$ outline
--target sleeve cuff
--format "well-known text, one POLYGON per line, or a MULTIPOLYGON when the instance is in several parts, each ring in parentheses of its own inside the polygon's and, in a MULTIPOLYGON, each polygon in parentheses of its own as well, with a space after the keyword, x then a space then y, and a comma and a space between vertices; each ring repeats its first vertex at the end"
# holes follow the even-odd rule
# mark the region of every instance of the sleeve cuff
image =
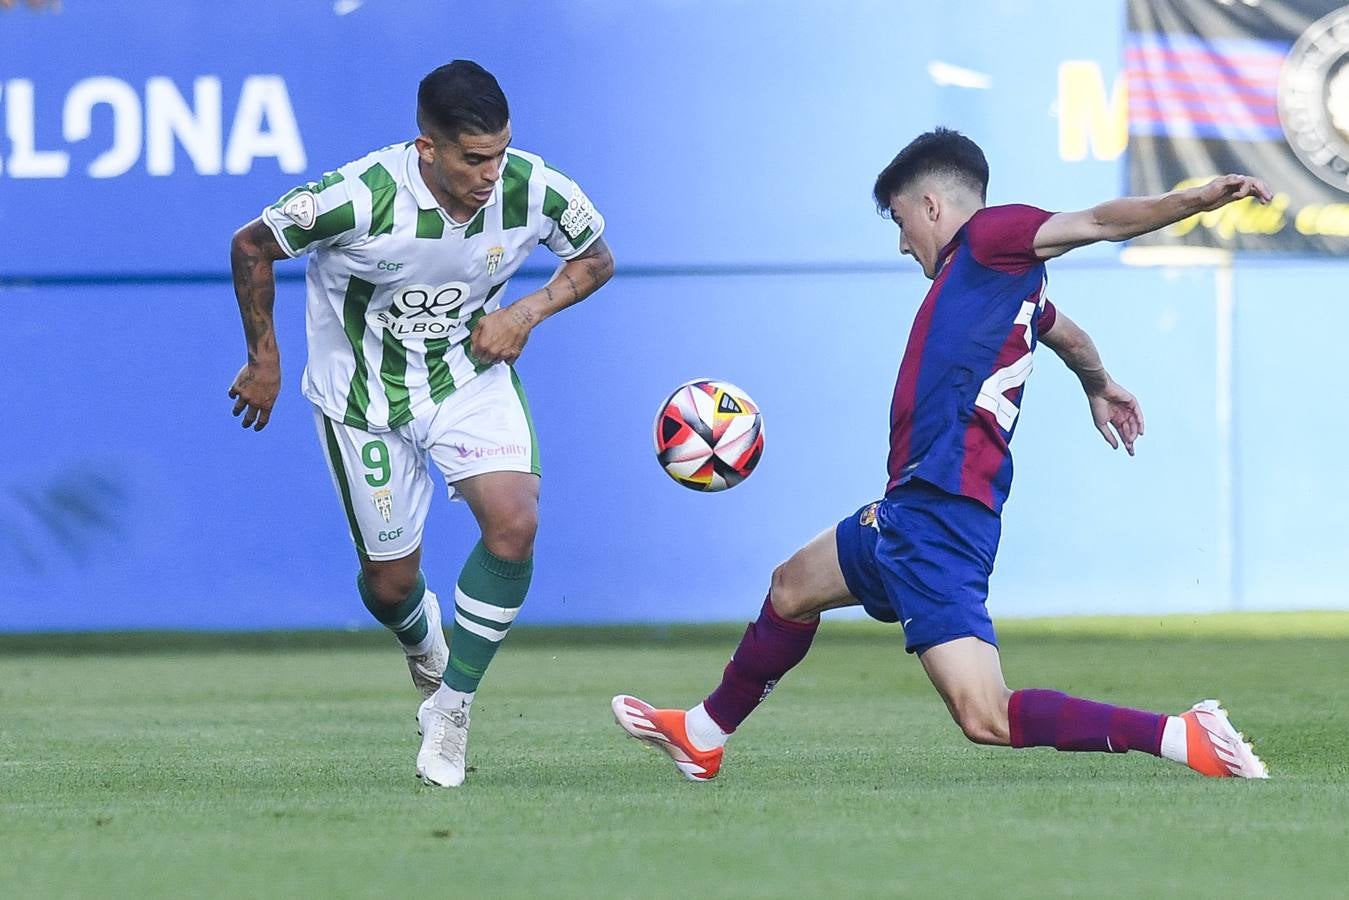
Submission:
POLYGON ((270 207, 264 209, 263 213, 260 215, 260 219, 267 225, 272 232, 282 250, 292 259, 297 258, 300 254, 291 248, 283 233, 282 232, 267 213, 270 209, 270 207))

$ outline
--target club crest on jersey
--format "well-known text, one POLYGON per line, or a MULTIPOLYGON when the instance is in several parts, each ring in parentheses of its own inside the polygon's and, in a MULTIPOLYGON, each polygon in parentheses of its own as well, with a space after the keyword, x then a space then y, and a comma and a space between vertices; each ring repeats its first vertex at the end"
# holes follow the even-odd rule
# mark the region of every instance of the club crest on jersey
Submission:
POLYGON ((316 197, 310 192, 304 191, 291 198, 281 208, 281 213, 288 218, 303 230, 311 230, 316 222, 316 197))
POLYGON ((879 505, 879 501, 870 504, 862 510, 859 516, 859 524, 864 527, 871 527, 878 530, 877 517, 877 509, 879 505))
POLYGON ((504 256, 504 247, 497 246, 489 249, 486 259, 487 271, 488 276, 494 275, 504 256))
POLYGON ((374 318, 380 325, 401 340, 443 338, 460 329, 476 308, 469 309, 470 285, 460 282, 451 282, 437 286, 413 284, 395 292, 390 307, 375 314, 374 318))
POLYGON ((393 510, 392 498, 390 489, 386 488, 372 492, 372 501, 380 515, 386 523, 390 523, 393 510))

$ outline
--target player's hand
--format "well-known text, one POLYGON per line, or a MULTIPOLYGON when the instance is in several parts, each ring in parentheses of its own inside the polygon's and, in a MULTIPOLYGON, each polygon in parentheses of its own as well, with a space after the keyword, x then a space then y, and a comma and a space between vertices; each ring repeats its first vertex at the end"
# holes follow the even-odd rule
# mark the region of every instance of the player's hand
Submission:
POLYGON ((1134 396, 1107 376, 1104 387, 1088 391, 1088 399, 1095 426, 1112 448, 1117 449, 1121 440, 1130 456, 1135 455, 1134 442, 1144 434, 1144 420, 1140 405, 1134 396))
POLYGON ((246 428, 253 427, 255 431, 260 431, 267 425, 280 388, 281 375, 279 362, 250 362, 241 369, 229 390, 229 397, 236 400, 232 413, 236 417, 243 413, 242 427, 246 428))
POLYGON ((1194 189, 1201 204, 1201 212, 1216 210, 1232 202, 1248 197, 1254 197, 1261 203, 1268 203, 1273 197, 1271 190, 1263 181, 1247 175, 1230 174, 1216 178, 1204 185, 1194 189))
POLYGON ((471 334, 469 351, 471 358, 480 364, 489 364, 503 361, 512 365, 521 354, 536 320, 535 315, 529 308, 517 303, 488 314, 479 321, 471 334))

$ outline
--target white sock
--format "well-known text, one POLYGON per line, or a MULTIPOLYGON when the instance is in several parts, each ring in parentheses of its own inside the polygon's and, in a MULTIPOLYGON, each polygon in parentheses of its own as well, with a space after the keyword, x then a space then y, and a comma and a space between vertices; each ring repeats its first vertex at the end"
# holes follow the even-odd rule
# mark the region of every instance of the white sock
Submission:
POLYGON ((462 708, 466 710, 470 708, 475 696, 475 692, 465 693, 451 689, 448 685, 443 682, 433 697, 433 704, 441 709, 450 710, 462 708))
POLYGON ((704 705, 701 703, 686 712, 685 725, 686 733, 694 747, 701 751, 706 751, 719 748, 725 745, 729 735, 721 729, 706 711, 704 705))
POLYGON ((1167 716, 1164 728, 1161 744, 1161 757, 1183 764, 1188 764, 1188 747, 1185 720, 1177 716, 1167 716))

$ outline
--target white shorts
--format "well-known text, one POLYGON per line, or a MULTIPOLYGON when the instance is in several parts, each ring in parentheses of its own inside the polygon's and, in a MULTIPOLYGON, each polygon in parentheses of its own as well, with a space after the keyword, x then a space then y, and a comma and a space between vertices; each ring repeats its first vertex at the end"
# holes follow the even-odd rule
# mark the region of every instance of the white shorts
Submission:
POLYGON ((512 367, 499 363, 481 373, 437 405, 433 412, 386 432, 373 433, 331 419, 315 406, 315 419, 323 451, 345 510, 358 553, 372 560, 399 559, 419 547, 434 487, 426 461, 428 453, 445 480, 451 500, 456 498, 455 482, 481 473, 505 471, 540 474, 536 437, 523 389, 512 367))

